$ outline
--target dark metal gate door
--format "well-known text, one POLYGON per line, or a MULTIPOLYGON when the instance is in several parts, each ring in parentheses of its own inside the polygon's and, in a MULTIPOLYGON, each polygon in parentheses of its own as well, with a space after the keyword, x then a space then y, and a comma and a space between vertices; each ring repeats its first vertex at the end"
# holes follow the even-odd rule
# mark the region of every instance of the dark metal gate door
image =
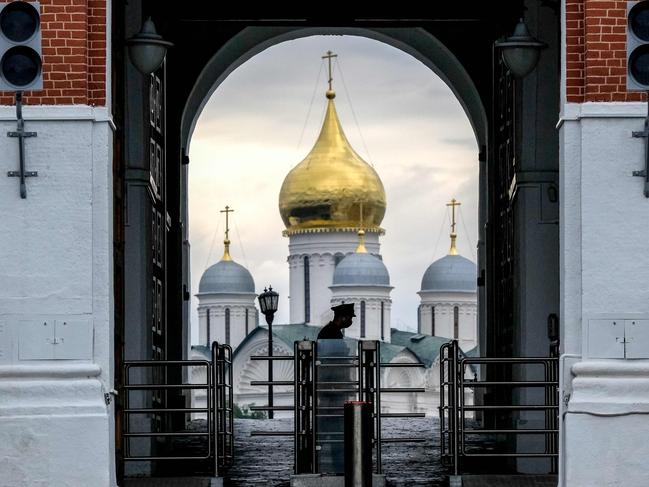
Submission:
POLYGON ((516 126, 516 92, 515 80, 497 52, 494 56, 494 80, 492 126, 492 155, 489 167, 490 205, 490 263, 491 275, 488 300, 490 309, 488 320, 490 331, 487 335, 489 340, 487 353, 491 356, 512 356, 513 339, 514 287, 514 225, 513 192, 517 167, 516 126))
MULTIPOLYGON (((149 195, 151 203, 151 252, 150 257, 151 275, 151 332, 152 360, 167 360, 166 299, 166 243, 169 230, 165 196, 165 108, 165 69, 164 65, 149 76, 149 121, 148 125, 149 163, 149 195)), ((164 406, 166 402, 165 394, 159 393, 153 393, 153 401, 155 405, 164 406)), ((158 383, 163 378, 156 375, 165 373, 164 369, 153 368, 153 373, 158 383)))

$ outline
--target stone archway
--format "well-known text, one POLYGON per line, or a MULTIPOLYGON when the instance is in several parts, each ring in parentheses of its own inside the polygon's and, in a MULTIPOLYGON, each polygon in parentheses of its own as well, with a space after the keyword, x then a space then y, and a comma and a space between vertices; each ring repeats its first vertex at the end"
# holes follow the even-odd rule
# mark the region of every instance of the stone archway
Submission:
POLYGON ((215 53, 204 67, 192 89, 183 110, 181 126, 181 145, 188 151, 195 125, 203 108, 212 94, 229 74, 252 57, 273 45, 299 38, 317 35, 348 35, 366 37, 388 44, 412 56, 428 67, 447 84, 458 99, 469 119, 479 146, 485 145, 487 140, 487 115, 477 89, 472 80, 462 65, 448 48, 430 33, 420 28, 396 29, 354 28, 336 28, 314 27, 310 28, 248 27, 229 40, 219 51, 215 53))

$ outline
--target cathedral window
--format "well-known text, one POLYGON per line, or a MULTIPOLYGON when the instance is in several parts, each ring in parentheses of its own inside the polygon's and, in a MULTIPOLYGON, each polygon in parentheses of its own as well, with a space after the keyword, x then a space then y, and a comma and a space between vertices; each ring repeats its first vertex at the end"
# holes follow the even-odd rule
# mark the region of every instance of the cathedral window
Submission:
POLYGON ((435 306, 431 306, 431 335, 434 336, 435 336, 435 306))
POLYGON ((246 307, 245 312, 245 335, 247 336, 249 332, 249 311, 246 307))
POLYGON ((365 338, 366 334, 365 312, 365 301, 361 301, 360 306, 360 338, 365 338))
POLYGON ((206 342, 209 347, 210 344, 211 337, 210 322, 210 309, 208 308, 206 312, 206 342))
POLYGON ((459 307, 455 305, 454 310, 454 325, 453 338, 457 339, 459 336, 459 307))
POLYGON ((230 309, 226 307, 225 312, 225 343, 229 345, 230 343, 230 309))
POLYGON ((385 336, 384 327, 384 303, 385 302, 381 301, 381 313, 380 317, 381 327, 381 340, 383 341, 385 336))
POLYGON ((304 295, 305 317, 305 323, 310 321, 310 260, 308 256, 304 256, 304 295))

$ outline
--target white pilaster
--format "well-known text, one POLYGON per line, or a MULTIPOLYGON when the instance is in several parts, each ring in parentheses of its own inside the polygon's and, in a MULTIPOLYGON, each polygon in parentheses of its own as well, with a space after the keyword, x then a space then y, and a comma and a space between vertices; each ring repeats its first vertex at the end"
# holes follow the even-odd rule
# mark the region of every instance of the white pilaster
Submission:
POLYGON ((646 439, 649 434, 649 397, 647 381, 649 374, 649 346, 640 348, 648 351, 643 356, 635 359, 600 358, 581 344, 606 344, 606 339, 597 333, 597 320, 603 317, 623 317, 631 313, 640 316, 649 316, 649 284, 645 270, 649 268, 647 245, 649 238, 649 200, 643 196, 643 178, 632 176, 632 172, 643 169, 645 160, 645 140, 631 137, 632 131, 642 131, 646 108, 644 103, 586 103, 564 105, 560 124, 561 144, 560 162, 561 314, 562 370, 560 387, 562 411, 559 485, 621 485, 639 487, 647 484, 646 458, 649 454, 646 439))
MULTIPOLYGON (((113 249, 112 134, 108 110, 89 107, 39 107, 24 108, 26 130, 37 132, 39 136, 26 140, 26 170, 39 172, 37 177, 27 179, 27 199, 20 199, 18 178, 0 177, 0 204, 3 220, 3 231, 0 235, 0 414, 0 466, 2 485, 115 485, 113 401, 107 404, 104 395, 113 390, 113 249)), ((0 149, 6 170, 19 169, 17 139, 1 137, 0 149)), ((0 134, 15 129, 15 107, 0 107, 0 134)))

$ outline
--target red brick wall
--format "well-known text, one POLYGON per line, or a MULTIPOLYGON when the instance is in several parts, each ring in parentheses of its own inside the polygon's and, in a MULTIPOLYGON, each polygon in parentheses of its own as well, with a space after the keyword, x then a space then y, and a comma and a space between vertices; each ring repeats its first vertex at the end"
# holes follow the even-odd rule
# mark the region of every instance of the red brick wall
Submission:
MULTIPOLYGON (((104 106, 106 102, 106 10, 107 0, 40 0, 41 8, 44 90, 25 93, 25 103, 30 104, 64 105, 76 104, 104 106)), ((13 93, 0 92, 0 105, 13 104, 13 93)), ((10 0, 0 0, 1 4, 10 0)))
POLYGON ((566 0, 566 82, 567 98, 568 102, 609 101, 640 101, 646 99, 643 93, 626 91, 626 0, 566 0))

